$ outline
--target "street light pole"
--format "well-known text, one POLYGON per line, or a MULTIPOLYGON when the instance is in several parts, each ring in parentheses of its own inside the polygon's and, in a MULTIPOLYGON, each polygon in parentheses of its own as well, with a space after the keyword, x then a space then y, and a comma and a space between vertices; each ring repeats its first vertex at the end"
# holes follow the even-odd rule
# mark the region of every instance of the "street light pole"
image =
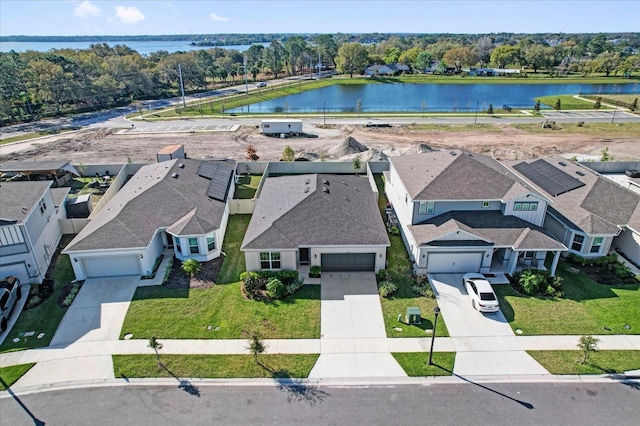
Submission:
POLYGON ((477 101, 475 116, 474 123, 474 127, 477 123, 477 120, 479 104, 479 101, 477 101))
POLYGON ((614 123, 615 116, 617 109, 618 108, 614 109, 614 112, 612 118, 611 123, 614 123))
POLYGON ((438 316, 440 312, 440 310, 438 306, 437 305, 434 309, 434 314, 435 316, 433 330, 431 343, 430 352, 428 363, 428 365, 433 365, 432 359, 434 343, 436 331, 437 323, 438 316))

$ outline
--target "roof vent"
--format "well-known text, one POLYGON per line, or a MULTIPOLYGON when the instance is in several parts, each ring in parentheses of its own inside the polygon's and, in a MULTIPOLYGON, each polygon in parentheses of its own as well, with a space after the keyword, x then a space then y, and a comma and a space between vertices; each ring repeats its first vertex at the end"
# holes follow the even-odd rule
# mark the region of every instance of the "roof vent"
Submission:
POLYGON ((177 166, 182 169, 186 166, 182 163, 181 163, 177 166))
POLYGON ((305 182, 306 185, 310 184, 310 179, 306 179, 305 182))
POLYGON ((327 193, 328 195, 329 193, 329 188, 326 186, 323 187, 323 192, 327 193))
POLYGON ((172 173, 171 176, 172 178, 177 179, 179 176, 179 174, 177 173, 172 173))
POLYGON ((307 185, 307 188, 306 186, 304 192, 307 193, 308 193, 310 189, 307 185))
POLYGON ((456 156, 458 154, 454 151, 450 151, 450 153, 452 156, 456 156))
POLYGON ((360 191, 358 187, 354 187, 355 192, 356 191, 360 191))
POLYGON ((325 185, 329 185, 329 181, 325 179, 323 179, 323 184, 325 185))
POLYGON ((347 185, 346 181, 343 180, 342 183, 343 185, 347 185))
POLYGON ((349 201, 349 198, 346 196, 343 198, 347 201, 349 201))
POLYGON ((566 165, 568 164, 562 161, 560 161, 559 164, 564 167, 568 166, 566 165))
POLYGON ((585 176, 585 173, 581 171, 576 171, 576 175, 577 174, 581 176, 585 176))
POLYGON ((26 206, 22 206, 22 210, 25 214, 26 213, 28 209, 27 208, 26 206))

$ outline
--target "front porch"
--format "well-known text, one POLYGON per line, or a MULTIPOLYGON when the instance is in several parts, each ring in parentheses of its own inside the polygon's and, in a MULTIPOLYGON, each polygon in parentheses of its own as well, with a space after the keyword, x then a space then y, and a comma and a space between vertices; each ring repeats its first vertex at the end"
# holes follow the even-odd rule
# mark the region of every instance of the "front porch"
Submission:
POLYGON ((561 251, 515 251, 505 247, 500 249, 495 249, 493 255, 490 270, 491 273, 512 275, 518 272, 528 269, 549 270, 551 276, 555 276, 557 265, 560 257, 561 251), (553 259, 549 269, 545 265, 545 261, 548 253, 553 253, 553 259))

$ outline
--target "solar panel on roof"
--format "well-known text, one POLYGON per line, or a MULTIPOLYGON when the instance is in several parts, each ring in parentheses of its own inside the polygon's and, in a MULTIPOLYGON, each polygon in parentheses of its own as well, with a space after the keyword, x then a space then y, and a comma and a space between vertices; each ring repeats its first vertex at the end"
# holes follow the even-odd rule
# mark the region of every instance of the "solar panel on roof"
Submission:
POLYGON ((213 173, 207 192, 208 197, 221 201, 225 201, 226 199, 232 178, 233 170, 225 166, 220 165, 216 165, 216 168, 213 173))
POLYGON ((556 196, 584 186, 585 184, 579 180, 573 177, 544 160, 538 160, 532 163, 521 162, 513 167, 515 169, 549 194, 556 196))
POLYGON ((199 167, 197 172, 199 176, 209 179, 212 179, 219 165, 215 164, 206 162, 202 162, 199 167))

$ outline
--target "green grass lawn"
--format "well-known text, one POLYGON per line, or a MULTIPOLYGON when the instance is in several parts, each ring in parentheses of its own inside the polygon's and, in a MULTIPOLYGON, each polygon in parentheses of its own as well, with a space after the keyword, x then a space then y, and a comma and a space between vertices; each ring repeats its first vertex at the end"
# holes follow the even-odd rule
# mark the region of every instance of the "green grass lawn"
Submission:
MULTIPOLYGON (((432 336, 425 330, 433 328, 433 310, 437 304, 436 300, 422 296, 418 296, 411 290, 412 280, 411 267, 408 254, 401 237, 396 235, 389 235, 391 245, 387 251, 387 272, 390 280, 398 286, 398 293, 389 299, 380 297, 387 337, 425 337, 432 336), (404 316, 407 307, 420 307, 422 318, 421 325, 410 325, 398 322, 397 318, 400 313, 404 316), (395 330, 400 327, 402 331, 395 330)), ((386 206, 386 197, 384 193, 384 181, 381 173, 374 176, 380 196, 378 200, 378 205, 383 217, 386 206)), ((436 328, 436 336, 448 336, 448 331, 441 315, 436 328)))
POLYGON ((639 98, 638 92, 634 94, 607 94, 599 96, 597 95, 592 95, 584 96, 590 99, 596 100, 599 98, 602 102, 613 101, 623 102, 629 104, 633 104, 634 100, 639 98))
POLYGON ((435 365, 428 365, 429 353, 419 352, 417 353, 392 353, 393 356, 403 369, 407 375, 411 377, 434 376, 448 376, 452 375, 455 362, 455 352, 434 352, 432 360, 435 365))
POLYGON ((561 260, 556 274, 562 277, 566 295, 564 299, 530 297, 519 294, 509 285, 493 286, 500 300, 501 310, 513 329, 521 329, 524 335, 568 335, 603 334, 640 334, 640 285, 614 286, 603 285, 592 281, 581 272, 575 273, 569 271, 567 263, 561 260), (628 324, 630 329, 624 328, 628 324))
POLYGON ((491 133, 500 133, 504 131, 502 129, 492 124, 486 124, 482 123, 478 124, 441 124, 419 123, 413 123, 405 127, 406 129, 411 130, 427 131, 432 130, 437 131, 456 132, 477 131, 481 131, 491 133))
MULTIPOLYGON (((54 281, 54 292, 47 300, 38 306, 28 310, 23 310, 18 319, 3 343, 0 347, 0 352, 4 352, 36 348, 48 346, 60 322, 67 309, 58 306, 57 300, 64 286, 65 286, 75 279, 69 256, 60 254, 54 267, 52 274, 54 281), (34 331, 36 335, 29 337, 24 337, 23 334, 30 331, 34 331), (37 339, 36 336, 40 333, 45 333, 44 337, 37 339), (20 342, 14 343, 13 338, 19 338, 20 342)), ((71 240, 73 236, 63 236, 61 243, 62 247, 66 246, 71 240)))
MULTIPOLYGON (((544 96, 535 98, 536 102, 538 99, 542 104, 554 107, 559 98, 561 102, 561 110, 584 109, 593 109, 594 103, 580 99, 575 98, 571 95, 567 94, 568 95, 556 95, 544 96)), ((601 109, 607 109, 607 107, 603 105, 601 109)))
POLYGON ((561 134, 567 133, 576 134, 586 134, 595 136, 610 137, 636 137, 640 132, 640 123, 635 122, 617 123, 585 123, 581 126, 578 126, 577 123, 564 123, 559 123, 560 129, 556 130, 542 128, 540 123, 534 124, 511 124, 512 127, 532 133, 561 134))
POLYGON ((589 360, 585 364, 581 364, 582 352, 578 350, 574 351, 528 351, 528 353, 546 369, 551 373, 561 375, 569 374, 573 375, 578 374, 609 374, 622 373, 626 371, 640 369, 640 351, 628 350, 609 350, 597 351, 590 354, 589 360))
POLYGON ((246 176, 240 176, 238 179, 238 185, 236 185, 234 196, 235 199, 253 199, 256 193, 259 184, 262 178, 262 175, 250 175, 246 176))
POLYGON ((247 337, 246 333, 252 326, 261 329, 264 339, 281 338, 320 338, 320 285, 307 285, 294 294, 282 300, 270 302, 247 300, 241 294, 239 278, 240 273, 245 271, 244 255, 240 251, 240 245, 250 219, 249 215, 231 215, 229 220, 222 250, 226 253, 217 284, 210 289, 168 289, 161 286, 141 287, 137 289, 124 321, 121 337, 130 332, 137 339, 146 339, 154 335, 159 338, 186 339, 239 339, 247 337), (212 331, 206 328, 212 325, 212 331))
POLYGON ((16 365, 5 367, 0 367, 0 391, 6 390, 11 386, 19 379, 29 370, 36 364, 34 363, 30 363, 26 364, 16 365))
POLYGON ((318 354, 265 354, 260 356, 260 365, 255 364, 253 355, 161 355, 161 360, 166 369, 158 367, 155 355, 112 355, 115 377, 138 378, 174 377, 181 378, 307 378, 319 356, 318 354))

